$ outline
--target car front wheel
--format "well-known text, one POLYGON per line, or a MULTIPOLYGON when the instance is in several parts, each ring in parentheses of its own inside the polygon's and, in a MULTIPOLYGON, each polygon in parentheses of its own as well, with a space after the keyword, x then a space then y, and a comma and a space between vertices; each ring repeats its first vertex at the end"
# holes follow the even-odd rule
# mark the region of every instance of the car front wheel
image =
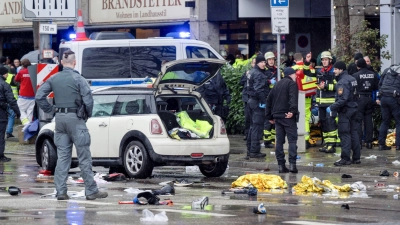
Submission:
POLYGON ((152 162, 149 156, 148 155, 147 151, 141 142, 137 141, 131 141, 126 147, 124 153, 124 167, 127 175, 132 178, 146 178, 150 176, 151 176, 154 167, 152 162))
POLYGON ((228 163, 227 161, 225 162, 214 162, 210 164, 207 164, 199 165, 200 172, 205 176, 208 177, 219 177, 224 174, 227 168, 228 163))
POLYGON ((52 141, 49 139, 45 139, 43 142, 41 150, 41 157, 42 169, 51 171, 51 174, 54 174, 55 169, 57 161, 57 153, 56 148, 52 141))

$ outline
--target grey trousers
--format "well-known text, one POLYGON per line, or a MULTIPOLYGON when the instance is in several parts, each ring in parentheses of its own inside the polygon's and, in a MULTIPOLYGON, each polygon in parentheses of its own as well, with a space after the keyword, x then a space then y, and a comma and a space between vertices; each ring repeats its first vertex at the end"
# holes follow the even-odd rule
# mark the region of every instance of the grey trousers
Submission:
POLYGON ((67 187, 66 182, 68 178, 68 173, 70 169, 73 143, 75 145, 79 162, 79 166, 81 171, 81 175, 84 181, 85 187, 85 196, 97 193, 98 191, 97 185, 93 178, 92 165, 92 161, 90 149, 90 135, 84 121, 78 118, 75 113, 57 113, 55 117, 55 144, 57 148, 57 154, 58 158, 54 176, 54 181, 57 193, 57 195, 66 194, 67 192, 67 187))

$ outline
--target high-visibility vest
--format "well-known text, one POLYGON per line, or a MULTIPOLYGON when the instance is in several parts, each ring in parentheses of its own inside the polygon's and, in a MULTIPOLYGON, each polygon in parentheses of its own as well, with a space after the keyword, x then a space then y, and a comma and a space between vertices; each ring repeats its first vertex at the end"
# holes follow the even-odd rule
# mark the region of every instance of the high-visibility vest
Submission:
MULTIPOLYGON (((18 91, 17 86, 14 86, 10 85, 15 99, 18 99, 18 91)), ((9 84, 11 84, 12 79, 14 75, 9 73, 8 78, 7 76, 6 82, 9 84)))
POLYGON ((304 70, 309 70, 313 73, 315 73, 314 69, 307 66, 302 62, 298 62, 300 63, 296 63, 296 65, 292 66, 292 68, 297 71, 296 72, 297 77, 296 82, 300 91, 304 91, 306 97, 310 97, 311 96, 316 95, 317 89, 317 84, 316 86, 317 78, 315 77, 308 76, 304 74, 304 70))

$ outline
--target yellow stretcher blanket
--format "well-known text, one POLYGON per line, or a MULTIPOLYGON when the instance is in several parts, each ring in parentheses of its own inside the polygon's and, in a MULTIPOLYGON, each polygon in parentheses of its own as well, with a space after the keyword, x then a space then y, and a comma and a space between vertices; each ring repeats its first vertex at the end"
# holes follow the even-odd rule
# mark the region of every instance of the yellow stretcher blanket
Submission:
POLYGON ((349 184, 346 184, 342 186, 338 186, 333 184, 328 180, 324 180, 322 181, 317 178, 311 178, 307 176, 303 176, 300 183, 299 183, 293 187, 293 189, 296 193, 317 192, 329 192, 333 191, 344 192, 349 192, 352 190, 349 184))
POLYGON ((283 180, 282 180, 280 176, 275 175, 259 174, 246 174, 248 175, 243 175, 239 177, 236 181, 233 182, 231 186, 232 188, 237 187, 248 187, 250 184, 254 187, 261 191, 265 189, 287 188, 287 183, 283 180))

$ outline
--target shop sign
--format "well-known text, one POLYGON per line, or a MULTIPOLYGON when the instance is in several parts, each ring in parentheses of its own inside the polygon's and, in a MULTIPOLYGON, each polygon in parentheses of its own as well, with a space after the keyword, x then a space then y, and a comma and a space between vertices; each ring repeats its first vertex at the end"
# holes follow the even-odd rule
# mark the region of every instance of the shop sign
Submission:
POLYGON ((177 20, 182 20, 180 19, 189 20, 190 18, 190 8, 185 7, 185 0, 100 0, 89 0, 89 12, 90 24, 108 22, 131 22, 154 21, 177 20))
POLYGON ((26 27, 30 27, 32 26, 32 22, 27 22, 22 19, 22 1, 12 0, 6 0, 0 2, 0 19, 1 23, 0 24, 0 28, 15 27, 22 27, 20 26, 26 27))

